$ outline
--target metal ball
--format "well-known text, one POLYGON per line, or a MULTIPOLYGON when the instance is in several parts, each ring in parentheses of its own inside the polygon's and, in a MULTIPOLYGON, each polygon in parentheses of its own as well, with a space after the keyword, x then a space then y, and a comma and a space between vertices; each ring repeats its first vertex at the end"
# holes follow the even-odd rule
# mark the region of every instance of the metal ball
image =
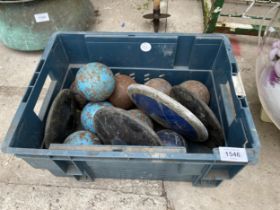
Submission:
POLYGON ((88 103, 83 109, 81 115, 81 122, 84 129, 93 132, 91 133, 95 133, 94 122, 94 116, 97 111, 105 106, 112 106, 112 104, 108 102, 101 102, 97 103, 88 103))
POLYGON ((64 144, 77 145, 100 145, 101 143, 100 141, 95 135, 88 131, 76 131, 70 135, 65 139, 64 144))
POLYGON ((87 101, 87 99, 80 93, 78 91, 76 87, 76 83, 74 80, 70 87, 71 92, 75 93, 74 94, 74 98, 77 103, 79 108, 81 109, 86 105, 87 101))
POLYGON ((105 100, 110 97, 114 90, 115 86, 115 79, 113 74, 111 70, 106 65, 99 63, 94 62, 96 63, 90 63, 85 66, 81 67, 77 73, 76 78, 76 87, 79 93, 81 93, 88 101, 95 102, 100 102, 105 100))
POLYGON ((108 100, 116 107, 118 107, 124 109, 128 109, 132 107, 133 106, 133 102, 130 99, 128 95, 127 90, 129 85, 132 84, 136 83, 135 80, 134 80, 130 77, 129 76, 120 74, 120 75, 115 76, 116 86, 115 84, 115 89, 113 93, 108 100))
POLYGON ((167 95, 169 95, 172 88, 172 87, 169 82, 161 78, 155 78, 153 79, 152 79, 146 82, 145 85, 146 85, 153 88, 166 94, 167 95))
POLYGON ((210 99, 210 94, 206 86, 202 83, 198 81, 194 80, 189 80, 180 84, 181 87, 185 88, 195 96, 206 103, 208 106, 210 99))

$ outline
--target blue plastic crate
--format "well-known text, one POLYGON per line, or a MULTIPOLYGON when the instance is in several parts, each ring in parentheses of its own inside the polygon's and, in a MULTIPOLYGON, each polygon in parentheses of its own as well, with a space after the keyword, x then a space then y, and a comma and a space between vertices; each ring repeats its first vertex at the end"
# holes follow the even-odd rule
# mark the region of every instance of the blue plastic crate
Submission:
POLYGON ((215 186, 224 180, 232 178, 248 163, 222 162, 217 148, 213 149, 212 153, 204 154, 186 153, 180 148, 128 146, 97 146, 88 150, 72 149, 41 149, 47 114, 53 99, 62 88, 69 87, 74 78, 77 71, 80 66, 90 62, 100 62, 109 66, 115 74, 119 72, 132 76, 140 83, 155 77, 163 77, 174 85, 189 79, 198 80, 206 84, 211 93, 210 106, 217 116, 223 127, 226 138, 225 146, 234 147, 245 147, 250 163, 256 163, 259 155, 260 146, 258 137, 245 95, 241 93, 238 86, 232 80, 238 76, 238 68, 232 53, 230 43, 224 35, 185 34, 119 33, 56 33, 51 38, 43 54, 38 66, 23 98, 8 132, 2 149, 6 152, 12 153, 26 161, 35 168, 47 169, 56 176, 72 176, 78 179, 110 178, 151 179, 182 181, 192 181, 194 185, 215 186), (52 79, 39 114, 35 114, 34 107, 48 75, 52 79), (146 52, 140 46, 146 42, 151 45, 151 50, 146 52))

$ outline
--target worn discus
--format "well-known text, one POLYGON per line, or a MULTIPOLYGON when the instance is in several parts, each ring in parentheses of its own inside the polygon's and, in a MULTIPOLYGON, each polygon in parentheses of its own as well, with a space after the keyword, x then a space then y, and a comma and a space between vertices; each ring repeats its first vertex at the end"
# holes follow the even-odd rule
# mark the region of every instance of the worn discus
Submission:
POLYGON ((209 107, 209 106, 186 89, 178 85, 179 86, 174 86, 171 91, 171 97, 172 97, 186 107, 196 115, 206 127, 208 131, 209 135, 209 139, 204 144, 211 148, 212 148, 224 145, 224 137, 222 128, 218 120, 213 112, 209 107))
POLYGON ((185 137, 189 140, 201 142, 206 141, 208 137, 208 133, 207 130, 200 120, 189 110, 172 98, 161 92, 153 88, 144 85, 136 84, 131 84, 128 89, 128 93, 130 97, 137 107, 143 111, 160 124, 164 127, 175 131, 179 133, 185 137))
POLYGON ((129 145, 137 145, 156 146, 160 146, 161 142, 159 138, 155 132, 145 123, 138 119, 132 117, 124 110, 112 107, 105 107, 96 112, 94 119, 94 123, 96 132, 98 136, 104 144, 113 144, 116 140, 119 142, 124 142, 129 145))

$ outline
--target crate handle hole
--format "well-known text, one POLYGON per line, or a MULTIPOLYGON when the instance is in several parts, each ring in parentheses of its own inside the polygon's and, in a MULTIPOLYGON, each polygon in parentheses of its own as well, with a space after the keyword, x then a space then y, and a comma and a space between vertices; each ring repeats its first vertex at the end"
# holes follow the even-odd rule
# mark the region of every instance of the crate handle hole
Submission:
POLYGON ((52 80, 51 79, 49 75, 48 75, 43 86, 43 88, 42 88, 37 101, 35 105, 33 110, 35 114, 39 117, 39 119, 43 120, 41 116, 40 117, 40 113, 44 100, 45 96, 46 98, 47 92, 49 89, 51 85, 52 80))

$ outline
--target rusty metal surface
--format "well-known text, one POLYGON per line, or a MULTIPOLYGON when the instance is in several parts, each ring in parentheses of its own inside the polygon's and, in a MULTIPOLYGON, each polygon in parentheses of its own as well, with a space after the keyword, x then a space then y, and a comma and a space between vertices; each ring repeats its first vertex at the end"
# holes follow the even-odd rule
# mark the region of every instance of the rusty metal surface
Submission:
POLYGON ((88 145, 100 145, 101 143, 99 139, 98 139, 96 135, 88 131, 77 131, 71 134, 65 139, 64 144, 73 145, 71 146, 88 145))
POLYGON ((131 84, 133 84, 137 82, 129 76, 120 74, 120 75, 115 76, 115 79, 116 83, 114 91, 108 100, 116 107, 124 109, 128 109, 132 107, 133 105, 133 104, 129 97, 127 93, 128 86, 131 84))
POLYGON ((80 109, 81 109, 86 105, 87 101, 87 99, 80 93, 78 91, 76 87, 76 83, 77 82, 73 81, 70 87, 70 89, 74 94, 75 101, 78 103, 80 109))
POLYGON ((97 62, 93 62, 81 67, 77 73, 75 80, 76 82, 76 87, 79 93, 81 93, 88 101, 95 102, 101 102, 109 98, 113 92, 115 87, 115 79, 113 74, 110 68, 103 64, 97 62))
POLYGON ((107 102, 101 102, 97 103, 88 103, 83 109, 81 115, 81 123, 84 129, 93 132, 91 133, 95 133, 95 125, 94 120, 93 120, 95 115, 98 110, 106 106, 112 106, 111 103, 107 102))
POLYGON ((168 95, 169 95, 172 88, 171 84, 167 81, 161 78, 155 78, 153 79, 152 79, 146 82, 145 85, 153 88, 160 91, 165 94, 168 95))
POLYGON ((190 92, 196 97, 203 101, 207 104, 209 104, 210 98, 210 94, 208 88, 202 83, 198 81, 194 80, 189 80, 180 84, 181 87, 184 88, 190 92))

